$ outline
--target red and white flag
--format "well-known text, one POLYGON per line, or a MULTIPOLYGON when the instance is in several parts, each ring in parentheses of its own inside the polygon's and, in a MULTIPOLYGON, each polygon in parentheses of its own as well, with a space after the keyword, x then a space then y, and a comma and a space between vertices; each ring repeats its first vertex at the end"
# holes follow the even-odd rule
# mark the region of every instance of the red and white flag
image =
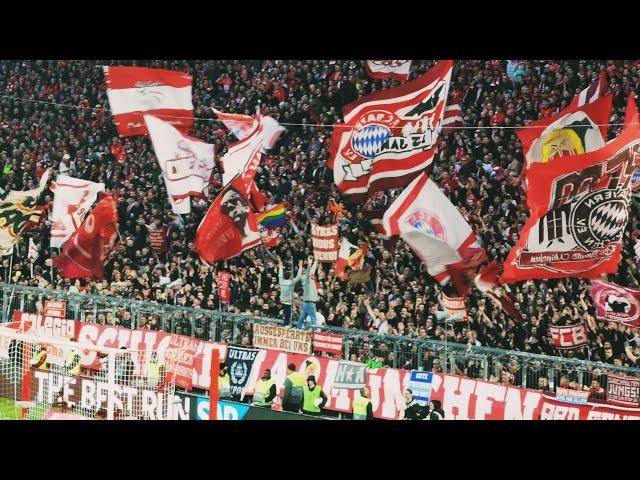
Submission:
POLYGON ((260 231, 261 239, 262 243, 265 248, 272 248, 276 247, 280 244, 281 234, 280 228, 276 228, 274 229, 261 229, 260 231))
POLYGON ((107 95, 111 111, 120 136, 144 135, 148 132, 143 117, 144 113, 156 116, 164 120, 183 131, 191 130, 193 123, 192 84, 192 77, 182 72, 160 69, 137 67, 111 66, 105 66, 104 70, 107 83, 107 95))
POLYGON ((522 316, 513 303, 503 290, 498 283, 499 273, 499 265, 497 260, 493 260, 490 264, 483 267, 475 278, 475 284, 478 289, 496 303, 511 317, 515 320, 520 322, 524 320, 522 316))
POLYGON ((554 159, 573 156, 594 151, 605 146, 607 135, 607 125, 610 117, 612 102, 612 94, 593 102, 582 106, 572 104, 556 115, 533 122, 526 127, 518 129, 516 133, 522 144, 526 172, 533 163, 547 163, 554 159))
POLYGON ((412 60, 365 60, 365 68, 369 77, 377 79, 389 78, 404 81, 408 80, 409 77, 412 60))
POLYGON ((640 161, 640 127, 634 97, 629 95, 624 130, 618 137, 594 152, 553 160, 547 164, 533 163, 527 175, 529 187, 527 201, 531 216, 519 234, 519 241, 509 253, 499 282, 509 283, 532 279, 559 278, 568 277, 597 279, 602 273, 616 273, 621 253, 621 241, 628 222, 631 196, 631 179, 640 161))
POLYGON ((262 123, 256 123, 253 131, 242 140, 230 146, 227 152, 220 160, 224 169, 223 178, 223 185, 226 186, 234 179, 236 175, 241 174, 246 182, 247 191, 251 190, 254 176, 262 157, 262 146, 264 135, 264 128, 262 123))
POLYGON ((58 269, 63 278, 103 278, 104 266, 108 254, 114 246, 117 236, 117 225, 119 220, 115 201, 110 194, 104 194, 97 204, 88 215, 79 229, 75 231, 64 245, 62 252, 53 261, 53 266, 58 269))
POLYGON ((338 239, 339 235, 338 230, 338 225, 328 225, 322 226, 312 223, 311 224, 311 234, 315 260, 321 263, 332 263, 337 261, 339 246, 338 239))
POLYGON ((347 267, 356 271, 361 270, 364 264, 365 255, 368 249, 366 245, 363 245, 359 247, 350 243, 346 238, 342 238, 340 244, 336 266, 336 277, 344 280, 348 279, 347 267))
POLYGON ((85 217, 96 200, 99 192, 104 192, 106 186, 102 183, 97 183, 59 174, 50 187, 54 194, 53 206, 51 220, 51 247, 60 248, 67 240, 81 225, 85 217))
POLYGON ((442 124, 442 130, 443 136, 454 132, 460 127, 464 125, 461 107, 459 103, 452 105, 447 105, 445 108, 444 116, 442 124))
MULTIPOLYGON (((241 141, 250 135, 255 129, 258 121, 255 117, 239 114, 230 114, 222 112, 212 108, 218 119, 222 121, 227 128, 241 141)), ((270 116, 262 116, 261 120, 264 126, 263 153, 268 150, 272 149, 279 137, 286 129, 270 116)))
POLYGON ((259 244, 261 239, 254 213, 250 207, 248 193, 242 175, 237 175, 219 194, 200 223, 194 240, 195 250, 202 260, 210 264, 237 256, 242 252, 259 244))
POLYGON ((594 102, 598 99, 604 96, 608 86, 608 83, 606 79, 606 74, 604 70, 602 70, 598 79, 594 81, 591 85, 579 93, 575 95, 570 105, 578 107, 586 105, 594 102))
POLYGON ((443 118, 453 65, 453 61, 440 61, 433 69, 416 79, 399 86, 366 96, 344 107, 344 124, 336 124, 333 130, 329 167, 333 169, 335 183, 340 191, 354 202, 362 202, 371 194, 389 188, 404 187, 432 162, 435 155, 443 118))
POLYGON ((593 280, 591 286, 590 294, 596 308, 596 314, 599 319, 607 321, 619 322, 627 326, 635 328, 640 327, 640 290, 631 289, 612 283, 599 280, 593 280))
POLYGON ((467 222, 457 209, 427 175, 423 173, 413 181, 390 206, 383 217, 383 226, 387 235, 399 235, 426 264, 429 274, 442 284, 446 284, 452 277, 447 267, 462 261, 467 255, 470 248, 480 248, 476 236, 467 222))
POLYGON ((215 146, 201 141, 182 133, 167 122, 153 116, 145 115, 144 120, 147 126, 159 164, 163 173, 168 195, 170 196, 173 213, 184 214, 190 213, 191 209, 190 197, 205 197, 209 187, 211 175, 215 162, 215 146))

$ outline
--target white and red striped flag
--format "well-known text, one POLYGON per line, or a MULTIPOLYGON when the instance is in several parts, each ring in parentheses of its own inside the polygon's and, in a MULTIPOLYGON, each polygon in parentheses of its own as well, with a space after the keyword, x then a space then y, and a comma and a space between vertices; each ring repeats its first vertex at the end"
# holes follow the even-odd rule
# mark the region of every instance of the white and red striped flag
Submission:
POLYGON ((162 171, 173 212, 179 214, 189 214, 191 209, 190 197, 205 197, 209 187, 211 175, 215 161, 215 146, 184 134, 165 121, 150 115, 145 115, 144 120, 146 124, 162 171))
MULTIPOLYGON (((259 120, 255 117, 239 114, 228 114, 212 108, 218 119, 222 121, 226 128, 228 129, 241 141, 250 135, 256 129, 256 124, 259 120)), ((263 152, 272 149, 279 137, 286 129, 270 116, 257 116, 260 117, 264 127, 263 152)))
POLYGON ((592 103, 605 95, 608 85, 604 69, 600 74, 599 78, 588 87, 580 92, 581 93, 575 95, 570 105, 571 106, 581 107, 581 106, 592 103))
POLYGON ((445 108, 443 120, 442 125, 442 131, 443 135, 449 134, 454 132, 460 127, 464 125, 461 107, 459 103, 451 105, 447 105, 445 108))
POLYGON ((112 114, 120 136, 146 135, 147 130, 143 117, 144 113, 151 114, 164 120, 181 130, 186 131, 191 129, 193 125, 192 77, 182 72, 160 69, 137 67, 105 66, 104 70, 107 83, 107 94, 112 114))
POLYGON ((389 78, 404 81, 408 80, 409 77, 412 60, 365 60, 365 68, 369 76, 376 79, 389 78))

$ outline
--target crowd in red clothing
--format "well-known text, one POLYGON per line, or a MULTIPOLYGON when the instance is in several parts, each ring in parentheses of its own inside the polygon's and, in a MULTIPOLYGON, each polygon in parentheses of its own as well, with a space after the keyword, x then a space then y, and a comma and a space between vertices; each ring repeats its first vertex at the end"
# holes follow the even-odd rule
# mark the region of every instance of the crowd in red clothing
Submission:
MULTIPOLYGON (((215 275, 220 268, 231 271, 231 303, 228 310, 262 316, 281 317, 275 255, 282 258, 286 266, 312 254, 310 220, 326 224, 334 219, 328 205, 333 198, 349 212, 339 220, 341 234, 355 244, 366 239, 371 245, 365 261, 373 271, 371 283, 353 285, 336 279, 334 269, 326 265, 317 275, 322 296, 317 308, 328 326, 384 332, 414 338, 444 339, 445 329, 436 320, 440 291, 415 254, 400 240, 390 252, 366 219, 364 210, 388 206, 400 190, 380 193, 366 205, 351 205, 339 195, 327 164, 332 124, 341 118, 342 107, 358 97, 395 85, 397 81, 369 79, 361 61, 229 61, 4 61, 0 63, 0 122, 1 188, 3 192, 33 188, 46 168, 104 184, 117 200, 121 239, 105 267, 105 280, 73 281, 62 279, 51 267, 48 215, 24 234, 38 243, 41 253, 31 276, 25 239, 13 261, 12 283, 127 297, 146 301, 211 309, 219 308, 215 275), (220 156, 236 138, 216 119, 211 107, 230 113, 253 114, 257 106, 288 129, 264 158, 256 176, 258 187, 275 203, 284 201, 292 221, 282 229, 283 242, 267 254, 257 247, 228 262, 211 267, 201 264, 192 246, 201 219, 221 185, 221 172, 214 170, 210 201, 194 200, 190 216, 173 215, 150 140, 144 137, 119 138, 109 112, 101 64, 157 67, 183 71, 193 76, 194 137, 215 144, 220 156), (168 253, 155 255, 148 240, 147 225, 168 226, 168 253)), ((522 149, 513 128, 554 114, 569 104, 575 93, 588 86, 605 68, 613 98, 612 124, 622 122, 627 95, 640 89, 639 61, 531 61, 455 61, 450 101, 460 102, 466 127, 445 136, 431 175, 477 232, 490 258, 504 261, 528 216, 521 185, 522 149)), ((560 354, 551 345, 548 326, 587 322, 590 346, 563 355, 634 367, 640 354, 638 330, 598 321, 588 295, 589 281, 566 279, 526 282, 509 286, 510 294, 526 321, 518 324, 474 290, 467 301, 468 320, 447 331, 448 341, 554 355, 560 354)), ((610 279, 625 286, 637 287, 640 279, 633 248, 638 222, 638 205, 634 199, 618 273, 610 279)), ((414 61, 412 79, 432 67, 436 61, 414 61)), ((9 257, 3 258, 2 277, 8 281, 9 257)), ((622 126, 612 125, 608 138, 616 137, 622 126)), ((46 205, 51 206, 53 192, 47 191, 46 205)))

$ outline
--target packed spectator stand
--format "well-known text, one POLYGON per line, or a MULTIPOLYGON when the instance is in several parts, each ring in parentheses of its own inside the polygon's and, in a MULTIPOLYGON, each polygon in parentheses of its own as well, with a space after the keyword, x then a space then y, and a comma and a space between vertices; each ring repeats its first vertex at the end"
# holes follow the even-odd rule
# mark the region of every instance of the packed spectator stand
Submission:
MULTIPOLYGON (((388 207, 400 190, 378 194, 366 205, 352 205, 340 196, 327 163, 333 123, 340 121, 342 107, 360 96, 395 85, 397 81, 369 79, 361 61, 3 61, 0 65, 0 149, 3 165, 0 187, 4 192, 34 188, 45 169, 105 184, 117 200, 121 240, 106 264, 104 281, 65 280, 51 267, 50 226, 46 215, 24 237, 33 237, 41 252, 32 273, 27 258, 27 240, 20 241, 15 258, 4 257, 1 272, 5 283, 126 298, 216 311, 220 306, 216 285, 217 271, 224 268, 231 272, 231 301, 227 311, 260 317, 281 318, 276 255, 289 266, 312 255, 310 220, 323 224, 334 219, 326 204, 333 198, 350 212, 339 221, 340 231, 354 244, 366 239, 371 245, 365 262, 372 267, 372 282, 355 285, 335 279, 334 268, 320 268, 318 278, 322 295, 317 307, 328 327, 371 332, 354 343, 355 359, 366 362, 377 356, 384 365, 404 367, 388 349, 369 348, 368 339, 390 334, 412 340, 446 340, 451 344, 462 344, 596 361, 615 366, 635 367, 640 355, 638 330, 597 320, 589 295, 589 281, 573 279, 532 281, 509 285, 509 293, 526 322, 517 323, 474 289, 467 301, 468 321, 446 325, 436 320, 440 289, 408 246, 400 240, 390 252, 364 215, 365 209, 388 207), (215 144, 219 157, 236 138, 217 120, 211 106, 230 113, 253 114, 257 106, 287 128, 273 149, 264 157, 255 179, 259 189, 271 197, 271 203, 285 202, 291 220, 282 230, 282 243, 268 252, 256 247, 227 262, 210 267, 201 264, 193 247, 194 234, 211 201, 194 200, 190 216, 173 215, 149 137, 119 138, 110 115, 101 65, 135 65, 184 71, 193 76, 194 137, 215 144), (561 352, 551 344, 548 325, 572 325, 585 321, 589 332, 589 347, 561 352), (146 231, 151 224, 168 227, 168 252, 160 255, 153 254, 146 231)), ((628 93, 640 89, 638 61, 492 61, 456 61, 449 96, 461 104, 465 126, 445 136, 431 175, 472 226, 491 258, 503 262, 528 216, 521 184, 522 150, 513 128, 559 112, 605 68, 613 101, 609 139, 619 134, 628 93)), ((619 271, 609 279, 623 286, 639 287, 634 247, 640 205, 633 199, 619 271)), ((126 311, 88 320, 127 326, 126 311)), ((414 61, 411 79, 433 67, 434 61, 414 61)), ((470 359, 455 373, 479 377, 476 365, 470 359)), ((214 169, 210 199, 221 189, 221 173, 214 169)), ((205 335, 203 327, 178 326, 180 334, 205 335)), ((145 319, 146 328, 160 329, 157 314, 145 319)), ((424 367, 437 370, 437 354, 424 367)), ((229 339, 237 343, 251 343, 242 337, 229 339)), ((46 201, 50 209, 53 197, 48 191, 46 201)), ((578 380, 566 374, 567 383, 578 380)))

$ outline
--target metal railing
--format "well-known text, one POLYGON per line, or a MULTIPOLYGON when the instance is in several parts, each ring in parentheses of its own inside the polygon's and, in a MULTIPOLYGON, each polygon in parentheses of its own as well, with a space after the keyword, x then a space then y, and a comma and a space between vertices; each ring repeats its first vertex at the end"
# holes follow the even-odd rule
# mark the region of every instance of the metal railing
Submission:
MULTIPOLYGON (((343 358, 366 362, 375 357, 382 357, 384 365, 396 368, 414 369, 450 373, 529 388, 553 390, 563 377, 582 386, 588 386, 596 379, 606 391, 606 372, 615 372, 630 376, 640 376, 640 369, 614 366, 604 363, 463 344, 393 335, 382 335, 368 331, 322 326, 321 331, 343 334, 343 358)), ((67 302, 67 318, 93 323, 112 324, 132 328, 148 328, 187 335, 206 340, 252 346, 252 323, 282 324, 282 320, 263 317, 257 317, 203 309, 160 304, 115 297, 73 293, 14 285, 0 284, 1 322, 9 321, 15 311, 42 314, 45 300, 63 300, 67 302)))

